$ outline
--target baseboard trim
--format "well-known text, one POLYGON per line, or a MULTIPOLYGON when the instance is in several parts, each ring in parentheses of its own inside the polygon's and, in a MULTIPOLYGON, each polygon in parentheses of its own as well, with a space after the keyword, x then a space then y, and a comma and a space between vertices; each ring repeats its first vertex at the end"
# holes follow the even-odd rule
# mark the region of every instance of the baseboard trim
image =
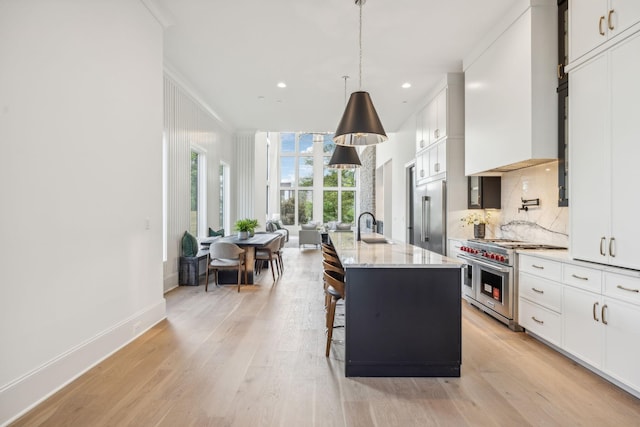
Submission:
POLYGON ((0 387, 0 426, 5 426, 18 418, 95 366, 147 331, 156 324, 166 318, 166 302, 164 297, 157 303, 142 310, 110 328, 71 349, 12 382, 0 387))

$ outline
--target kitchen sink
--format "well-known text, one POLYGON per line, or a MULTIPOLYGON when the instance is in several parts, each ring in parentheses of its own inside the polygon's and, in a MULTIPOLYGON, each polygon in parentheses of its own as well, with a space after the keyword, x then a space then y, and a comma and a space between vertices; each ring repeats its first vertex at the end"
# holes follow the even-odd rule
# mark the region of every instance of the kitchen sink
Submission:
POLYGON ((363 237, 361 240, 366 243, 371 244, 392 244, 393 242, 383 237, 363 237))

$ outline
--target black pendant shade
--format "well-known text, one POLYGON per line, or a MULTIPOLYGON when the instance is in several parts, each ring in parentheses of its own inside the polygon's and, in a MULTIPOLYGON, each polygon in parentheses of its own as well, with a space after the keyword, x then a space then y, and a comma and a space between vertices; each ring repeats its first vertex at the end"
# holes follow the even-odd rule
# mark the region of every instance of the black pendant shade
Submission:
POLYGON ((351 146, 336 145, 333 153, 328 165, 329 168, 338 169, 350 169, 360 167, 361 163, 355 148, 351 146))
POLYGON ((341 120, 335 133, 333 139, 336 144, 349 146, 364 145, 370 145, 383 142, 388 139, 370 97, 369 93, 364 91, 352 92, 341 120))

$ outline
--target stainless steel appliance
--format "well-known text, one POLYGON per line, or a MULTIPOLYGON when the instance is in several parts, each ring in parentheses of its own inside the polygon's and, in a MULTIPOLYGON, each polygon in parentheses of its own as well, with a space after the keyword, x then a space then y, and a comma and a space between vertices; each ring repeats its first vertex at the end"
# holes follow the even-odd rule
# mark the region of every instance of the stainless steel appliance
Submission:
POLYGON ((412 216, 413 220, 412 231, 413 235, 412 244, 443 255, 445 254, 446 242, 446 180, 440 179, 415 187, 413 193, 413 209, 412 216))
POLYGON ((518 317, 517 258, 516 249, 567 249, 562 247, 503 239, 477 239, 468 241, 461 247, 462 253, 457 256, 467 264, 463 284, 463 295, 468 302, 504 323, 511 329, 515 331, 522 331, 522 327, 517 323, 518 317))

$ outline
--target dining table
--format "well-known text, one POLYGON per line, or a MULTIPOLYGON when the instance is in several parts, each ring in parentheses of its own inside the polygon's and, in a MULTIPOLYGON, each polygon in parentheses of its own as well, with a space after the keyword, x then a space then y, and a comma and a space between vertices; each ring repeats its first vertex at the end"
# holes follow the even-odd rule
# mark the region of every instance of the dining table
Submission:
MULTIPOLYGON (((254 278, 255 254, 256 248, 264 246, 270 243, 282 235, 278 233, 259 232, 245 239, 240 239, 237 234, 221 237, 215 240, 215 242, 226 242, 235 244, 245 250, 247 273, 247 284, 254 284, 254 278)), ((218 284, 237 284, 237 276, 236 272, 221 270, 218 275, 218 284)))

